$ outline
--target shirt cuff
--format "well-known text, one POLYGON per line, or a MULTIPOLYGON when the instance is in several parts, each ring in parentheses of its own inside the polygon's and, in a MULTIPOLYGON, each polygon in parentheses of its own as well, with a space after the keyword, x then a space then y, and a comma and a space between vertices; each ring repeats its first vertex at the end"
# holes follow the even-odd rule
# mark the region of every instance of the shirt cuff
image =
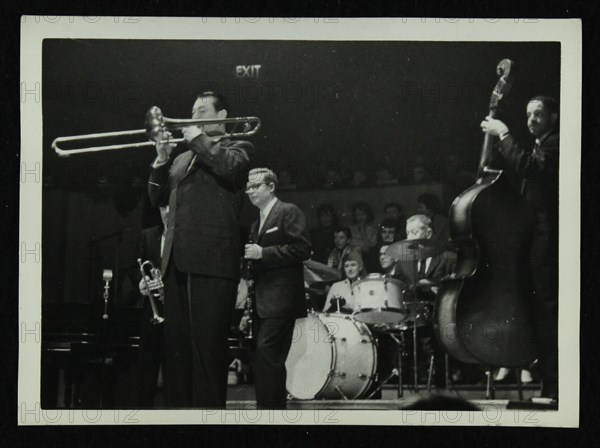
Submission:
POLYGON ((167 161, 159 162, 158 160, 158 156, 153 163, 152 166, 152 168, 156 168, 155 169, 165 165, 169 162, 169 159, 165 160, 167 161))

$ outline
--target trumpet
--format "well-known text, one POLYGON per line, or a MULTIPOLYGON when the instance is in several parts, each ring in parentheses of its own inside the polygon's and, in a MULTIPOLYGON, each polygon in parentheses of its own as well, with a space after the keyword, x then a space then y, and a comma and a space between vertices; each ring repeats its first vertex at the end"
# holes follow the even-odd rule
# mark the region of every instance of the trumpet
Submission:
POLYGON ((160 108, 153 106, 146 112, 145 129, 90 134, 55 138, 51 146, 59 156, 64 157, 76 154, 153 146, 157 143, 170 144, 175 144, 183 142, 185 138, 177 138, 164 140, 162 136, 164 132, 178 130, 190 126, 200 126, 212 124, 233 124, 232 132, 227 132, 218 136, 220 138, 228 138, 247 137, 256 134, 260 128, 261 122, 258 117, 236 117, 217 119, 174 119, 163 116, 160 108), (86 141, 141 136, 145 136, 149 139, 141 142, 108 145, 69 149, 60 148, 58 144, 71 143, 86 141), (239 126, 244 126, 240 132, 235 132, 239 126))
POLYGON ((143 262, 139 257, 137 261, 139 265, 141 274, 149 293, 149 299, 153 315, 150 322, 154 325, 161 324, 165 319, 159 315, 155 299, 159 300, 160 302, 164 302, 164 284, 162 280, 161 271, 157 268, 155 268, 152 262, 148 260, 143 262), (147 267, 149 271, 145 271, 147 267), (149 276, 151 280, 147 280, 149 276))

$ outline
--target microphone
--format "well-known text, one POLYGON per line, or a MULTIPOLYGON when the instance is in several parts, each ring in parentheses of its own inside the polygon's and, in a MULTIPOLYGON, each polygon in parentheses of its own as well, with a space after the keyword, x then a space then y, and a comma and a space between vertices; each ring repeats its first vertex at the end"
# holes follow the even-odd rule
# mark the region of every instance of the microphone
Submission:
POLYGON ((108 311, 108 303, 109 295, 110 283, 113 277, 113 272, 109 269, 105 269, 103 272, 103 280, 105 281, 103 297, 104 301, 104 312, 102 317, 105 321, 109 318, 108 311))

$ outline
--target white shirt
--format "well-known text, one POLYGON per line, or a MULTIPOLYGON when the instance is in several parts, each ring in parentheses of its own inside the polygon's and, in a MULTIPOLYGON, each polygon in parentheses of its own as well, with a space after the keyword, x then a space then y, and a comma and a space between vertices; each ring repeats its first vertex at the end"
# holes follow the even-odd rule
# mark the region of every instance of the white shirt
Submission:
MULTIPOLYGON (((425 271, 426 273, 429 268, 430 264, 432 260, 432 257, 427 257, 429 258, 425 259, 425 271)), ((417 272, 419 272, 421 267, 421 264, 422 260, 418 260, 417 268, 417 272)))
POLYGON ((259 228, 258 230, 260 234, 260 232, 271 210, 277 201, 277 197, 273 197, 269 203, 265 206, 265 208, 260 211, 260 215, 259 228))
POLYGON ((346 279, 341 281, 334 283, 329 290, 325 304, 323 308, 323 311, 327 310, 331 305, 331 302, 334 297, 340 297, 345 299, 346 303, 345 307, 348 308, 355 309, 356 305, 354 294, 354 283, 351 284, 349 280, 346 279))

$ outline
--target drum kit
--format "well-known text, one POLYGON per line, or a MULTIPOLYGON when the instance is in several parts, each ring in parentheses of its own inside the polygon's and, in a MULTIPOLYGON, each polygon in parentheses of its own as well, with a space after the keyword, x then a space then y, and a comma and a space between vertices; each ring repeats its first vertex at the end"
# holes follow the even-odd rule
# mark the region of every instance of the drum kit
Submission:
MULTIPOLYGON (((406 355, 405 333, 412 332, 414 389, 418 392, 417 347, 417 329, 431 323, 433 303, 426 300, 418 300, 414 292, 416 287, 382 274, 369 274, 353 283, 355 307, 351 314, 340 312, 340 305, 335 312, 317 312, 310 308, 306 318, 297 319, 291 348, 286 362, 287 374, 287 389, 292 398, 301 400, 320 399, 351 399, 370 398, 395 376, 398 376, 398 398, 403 396, 402 367, 402 357, 406 355), (394 339, 398 354, 398 365, 387 378, 377 381, 377 333, 394 339)), ((439 254, 441 245, 430 240, 404 240, 390 245, 387 251, 395 258, 403 261, 420 260, 439 254)), ((320 282, 333 282, 341 278, 338 271, 320 263, 310 260, 305 263, 305 281, 309 285, 320 282)))

